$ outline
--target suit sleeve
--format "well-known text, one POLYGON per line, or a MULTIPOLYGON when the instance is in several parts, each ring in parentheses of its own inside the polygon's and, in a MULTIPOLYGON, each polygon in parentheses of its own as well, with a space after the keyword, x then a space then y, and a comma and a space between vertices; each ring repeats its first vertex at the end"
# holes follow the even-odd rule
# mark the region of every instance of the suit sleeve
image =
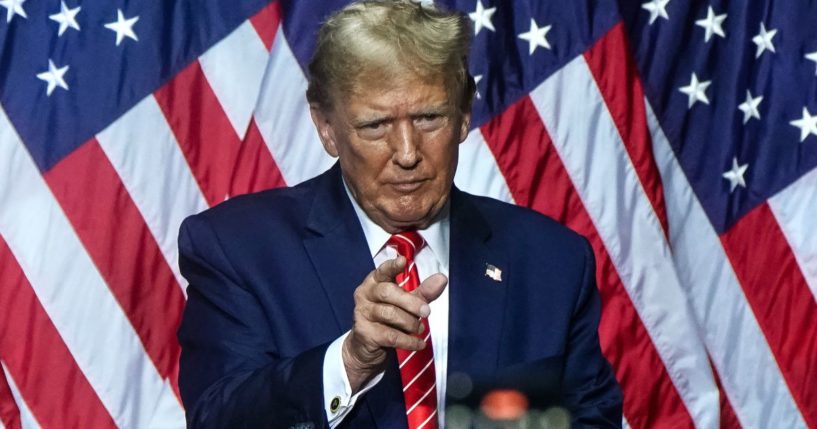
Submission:
POLYGON ((595 280, 595 263, 593 254, 589 244, 584 242, 584 266, 582 284, 574 309, 567 345, 567 357, 563 379, 564 400, 571 412, 573 427, 611 427, 620 428, 622 424, 622 394, 611 367, 602 354, 599 343, 598 329, 600 318, 601 304, 595 280))
POLYGON ((323 361, 328 342, 293 357, 283 357, 278 354, 270 324, 253 291, 241 283, 207 219, 199 215, 186 219, 181 228, 179 240, 181 272, 189 282, 187 303, 178 335, 182 349, 179 382, 183 402, 186 408, 188 428, 252 427, 326 427, 327 423, 323 405, 322 374, 323 361))

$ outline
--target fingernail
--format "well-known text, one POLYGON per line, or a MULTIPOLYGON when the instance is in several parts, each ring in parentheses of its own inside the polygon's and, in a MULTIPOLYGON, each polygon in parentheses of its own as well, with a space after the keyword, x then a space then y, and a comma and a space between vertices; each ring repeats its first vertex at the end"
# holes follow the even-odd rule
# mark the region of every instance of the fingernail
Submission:
POLYGON ((425 329, 425 325, 421 323, 419 326, 418 331, 418 333, 420 333, 424 332, 425 329))
POLYGON ((423 304, 420 309, 420 316, 423 317, 428 317, 430 313, 430 308, 427 304, 423 304))

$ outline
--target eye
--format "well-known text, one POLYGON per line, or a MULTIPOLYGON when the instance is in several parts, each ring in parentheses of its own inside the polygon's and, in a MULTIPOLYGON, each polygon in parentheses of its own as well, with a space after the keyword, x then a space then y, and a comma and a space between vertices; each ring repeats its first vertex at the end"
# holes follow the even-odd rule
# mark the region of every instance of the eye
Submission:
POLYGON ((374 121, 361 124, 356 127, 359 136, 364 139, 373 140, 377 139, 382 138, 386 131, 387 125, 386 121, 374 121))
POLYGON ((415 122, 419 128, 425 131, 432 131, 437 129, 443 126, 445 122, 445 115, 438 113, 425 113, 427 114, 422 114, 415 117, 415 122))

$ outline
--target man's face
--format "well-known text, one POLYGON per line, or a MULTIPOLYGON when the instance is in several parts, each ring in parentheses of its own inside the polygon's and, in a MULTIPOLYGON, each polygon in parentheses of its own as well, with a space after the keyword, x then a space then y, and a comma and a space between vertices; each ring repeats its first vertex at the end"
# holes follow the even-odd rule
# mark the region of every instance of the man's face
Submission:
POLYGON ((362 84, 354 94, 335 101, 333 110, 325 112, 316 107, 312 107, 312 115, 324 146, 330 155, 339 159, 344 178, 357 202, 372 220, 390 233, 417 228, 424 228, 432 222, 448 200, 457 164, 458 144, 467 137, 469 116, 461 113, 456 102, 450 100, 441 78, 436 84, 417 79, 391 80, 384 85, 362 84))

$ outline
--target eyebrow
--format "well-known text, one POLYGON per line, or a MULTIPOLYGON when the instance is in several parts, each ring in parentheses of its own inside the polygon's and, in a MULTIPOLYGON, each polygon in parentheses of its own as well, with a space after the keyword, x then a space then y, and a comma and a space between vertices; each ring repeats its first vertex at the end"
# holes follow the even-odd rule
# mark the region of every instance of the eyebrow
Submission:
MULTIPOLYGON (((374 112, 369 113, 363 113, 360 117, 355 118, 350 121, 353 127, 358 128, 377 123, 391 121, 395 117, 387 114, 381 114, 374 112)), ((440 104, 416 110, 409 113, 409 117, 413 118, 430 114, 437 115, 444 115, 448 113, 451 107, 446 103, 440 104)))

